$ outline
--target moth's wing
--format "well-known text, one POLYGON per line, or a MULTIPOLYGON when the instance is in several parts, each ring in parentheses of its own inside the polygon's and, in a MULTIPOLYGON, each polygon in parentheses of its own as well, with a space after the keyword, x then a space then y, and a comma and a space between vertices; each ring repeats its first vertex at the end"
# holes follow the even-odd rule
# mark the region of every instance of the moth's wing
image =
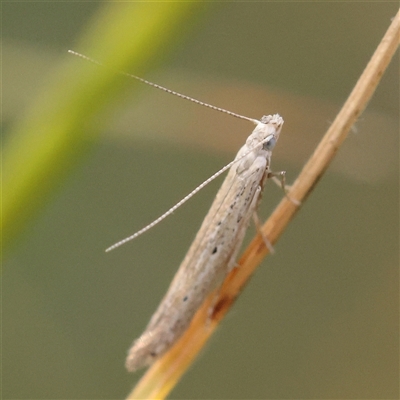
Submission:
POLYGON ((234 265, 236 256, 240 248, 252 214, 255 210, 266 167, 266 160, 262 157, 258 157, 249 169, 237 176, 235 169, 231 169, 215 199, 196 237, 173 280, 167 292, 144 332, 133 344, 129 352, 126 362, 127 370, 132 371, 151 364, 166 351, 183 333, 187 328, 197 310, 209 293, 221 284, 228 271, 234 265))

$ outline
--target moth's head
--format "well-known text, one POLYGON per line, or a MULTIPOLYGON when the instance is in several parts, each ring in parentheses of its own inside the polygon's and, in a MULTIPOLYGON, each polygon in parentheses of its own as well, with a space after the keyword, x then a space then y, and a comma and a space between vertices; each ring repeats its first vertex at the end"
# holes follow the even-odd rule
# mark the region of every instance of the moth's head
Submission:
POLYGON ((262 132, 263 150, 272 151, 278 139, 284 122, 282 117, 278 113, 273 115, 263 116, 259 122, 258 127, 262 132))
POLYGON ((264 124, 271 126, 276 132, 278 137, 284 122, 283 118, 278 114, 273 114, 275 115, 271 115, 263 116, 260 121, 263 125, 264 124))

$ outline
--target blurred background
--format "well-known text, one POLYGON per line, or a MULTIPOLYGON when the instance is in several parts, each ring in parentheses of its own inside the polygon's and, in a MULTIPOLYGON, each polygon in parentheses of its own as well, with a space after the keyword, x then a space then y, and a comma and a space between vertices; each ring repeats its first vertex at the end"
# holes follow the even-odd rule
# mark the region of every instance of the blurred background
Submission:
MULTIPOLYGON (((253 128, 251 124, 173 97, 68 54, 68 49, 84 52, 115 69, 133 73, 209 103, 254 118, 278 112, 286 121, 272 161, 274 171, 286 170, 288 182, 294 180, 350 92, 397 11, 397 3, 177 3, 3 2, 2 63, 3 129, 3 185, 2 364, 3 399, 123 399, 142 373, 128 374, 123 367, 126 352, 134 338, 141 334, 184 256, 223 178, 214 182, 172 216, 136 240, 106 255, 103 249, 148 224, 232 158, 253 128)), ((399 163, 399 85, 397 52, 370 103, 330 167, 275 248, 276 254, 266 259, 201 356, 172 393, 170 398, 357 399, 394 399, 399 397, 398 371, 399 163)), ((259 214, 265 219, 283 196, 278 186, 267 184, 259 214)), ((250 227, 247 242, 255 231, 250 227)))

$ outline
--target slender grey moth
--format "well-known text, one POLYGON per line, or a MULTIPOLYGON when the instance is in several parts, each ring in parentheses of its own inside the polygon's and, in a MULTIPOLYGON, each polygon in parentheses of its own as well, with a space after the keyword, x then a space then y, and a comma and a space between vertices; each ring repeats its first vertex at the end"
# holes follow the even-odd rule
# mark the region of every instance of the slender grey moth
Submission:
MULTIPOLYGON (((225 277, 236 265, 236 258, 251 219, 255 215, 266 180, 275 175, 270 168, 272 151, 279 137, 283 123, 282 117, 277 114, 264 116, 258 121, 202 102, 127 73, 119 72, 125 75, 177 96, 242 119, 248 120, 255 124, 255 128, 237 154, 234 160, 203 183, 159 218, 133 235, 109 247, 107 252, 137 237, 155 225, 170 214, 212 180, 229 169, 228 173, 211 206, 198 232, 165 295, 142 335, 134 341, 128 353, 126 368, 131 371, 150 365, 174 345, 188 327, 195 313, 207 296, 221 285, 225 277)), ((69 52, 99 65, 103 64, 70 50, 69 52)), ((284 173, 280 174, 283 183, 284 173)))

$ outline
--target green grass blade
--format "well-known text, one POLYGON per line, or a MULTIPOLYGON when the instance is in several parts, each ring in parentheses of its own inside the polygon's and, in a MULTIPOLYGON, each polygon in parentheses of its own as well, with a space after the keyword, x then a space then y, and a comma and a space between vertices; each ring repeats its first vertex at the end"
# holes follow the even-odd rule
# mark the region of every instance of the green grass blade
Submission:
POLYGON ((81 162, 83 157, 99 137, 101 130, 95 122, 95 118, 112 96, 122 89, 127 81, 112 70, 132 71, 141 76, 151 61, 158 60, 169 51, 178 40, 183 40, 183 35, 203 13, 205 7, 199 3, 184 2, 174 3, 165 2, 157 3, 141 3, 107 3, 97 14, 83 35, 80 44, 74 49, 98 59, 110 68, 93 68, 92 64, 65 53, 65 58, 56 73, 49 77, 49 83, 46 89, 36 97, 29 108, 7 135, 8 139, 4 146, 3 155, 2 217, 3 249, 7 250, 13 241, 20 235, 27 223, 45 204, 74 166, 81 162))

